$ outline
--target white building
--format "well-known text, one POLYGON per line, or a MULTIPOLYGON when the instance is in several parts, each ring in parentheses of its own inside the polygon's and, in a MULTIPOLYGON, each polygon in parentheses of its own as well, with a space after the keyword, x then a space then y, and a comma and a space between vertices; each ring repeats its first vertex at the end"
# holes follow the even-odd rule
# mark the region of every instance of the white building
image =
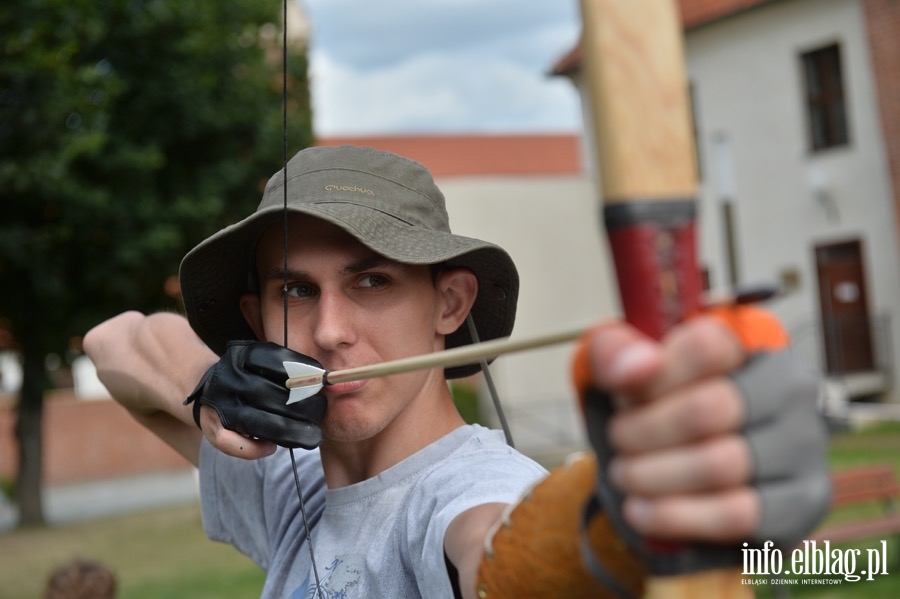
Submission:
MULTIPOLYGON (((712 289, 727 289, 733 285, 779 280, 790 293, 770 306, 791 329, 797 353, 828 374, 833 388, 853 398, 900 400, 894 381, 900 362, 900 282, 897 234, 900 168, 900 4, 883 0, 680 0, 700 167, 700 250, 712 289)), ((570 76, 588 101, 580 72, 580 45, 556 65, 553 74, 570 76)))

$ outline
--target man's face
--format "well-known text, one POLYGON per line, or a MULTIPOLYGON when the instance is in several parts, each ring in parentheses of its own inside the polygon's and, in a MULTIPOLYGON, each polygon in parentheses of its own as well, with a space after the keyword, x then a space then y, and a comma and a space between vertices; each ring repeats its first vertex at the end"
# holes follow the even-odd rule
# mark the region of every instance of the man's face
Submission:
MULTIPOLYGON (((340 228, 311 217, 292 216, 289 221, 289 240, 285 273, 282 224, 272 225, 261 238, 257 252, 257 269, 260 286, 259 296, 245 296, 242 303, 245 315, 260 337, 279 344, 284 343, 284 303, 282 289, 287 288, 288 347, 320 361, 327 370, 337 370, 366 365, 443 349, 443 335, 446 306, 432 278, 430 267, 404 265, 386 259, 364 246, 340 228)), ((410 404, 420 396, 432 394, 444 382, 439 368, 433 370, 332 385, 324 389, 329 408, 322 426, 326 437, 333 440, 351 442, 369 439, 391 425, 396 426, 402 422, 410 404)))

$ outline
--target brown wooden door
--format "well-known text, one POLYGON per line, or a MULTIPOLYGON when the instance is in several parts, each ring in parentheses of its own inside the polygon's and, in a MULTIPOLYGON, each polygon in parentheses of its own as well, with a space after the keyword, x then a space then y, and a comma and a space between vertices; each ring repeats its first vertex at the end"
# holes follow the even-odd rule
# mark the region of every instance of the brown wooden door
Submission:
POLYGON ((828 373, 835 374, 869 371, 875 370, 872 340, 872 333, 863 268, 862 248, 859 239, 840 243, 819 246, 815 247, 826 368, 828 373))

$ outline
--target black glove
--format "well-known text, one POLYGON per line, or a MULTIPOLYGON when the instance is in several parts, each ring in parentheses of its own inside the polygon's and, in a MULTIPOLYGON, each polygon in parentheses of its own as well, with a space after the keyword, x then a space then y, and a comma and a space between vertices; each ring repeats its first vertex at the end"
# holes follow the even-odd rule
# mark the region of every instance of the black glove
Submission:
POLYGON ((323 395, 317 394, 287 406, 289 391, 285 384, 287 377, 283 361, 296 361, 322 368, 316 360, 276 344, 253 341, 231 341, 218 362, 209 369, 184 404, 194 403, 193 412, 195 421, 199 427, 200 406, 206 405, 216 410, 224 428, 255 438, 271 441, 282 447, 312 449, 321 444, 322 434, 319 424, 326 414, 327 400, 323 395))

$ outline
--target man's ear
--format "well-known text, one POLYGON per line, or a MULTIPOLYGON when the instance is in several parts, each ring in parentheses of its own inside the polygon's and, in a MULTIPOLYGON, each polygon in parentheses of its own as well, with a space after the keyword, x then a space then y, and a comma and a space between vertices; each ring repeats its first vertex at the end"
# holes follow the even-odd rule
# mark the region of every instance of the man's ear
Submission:
POLYGON ((478 286, 477 278, 471 270, 461 267, 441 271, 437 277, 436 285, 440 298, 440 309, 437 315, 436 331, 441 334, 448 335, 457 330, 465 320, 471 309, 477 296, 478 286))
POLYGON ((240 298, 239 303, 241 311, 245 320, 256 336, 257 340, 265 340, 263 322, 262 324, 261 304, 259 295, 254 293, 245 293, 240 298))

